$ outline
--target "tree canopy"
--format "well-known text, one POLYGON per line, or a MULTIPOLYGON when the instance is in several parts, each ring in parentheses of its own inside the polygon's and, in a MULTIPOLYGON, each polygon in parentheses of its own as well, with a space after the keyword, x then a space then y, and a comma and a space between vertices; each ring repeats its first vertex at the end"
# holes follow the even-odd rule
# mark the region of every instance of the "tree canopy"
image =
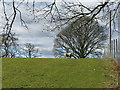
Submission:
MULTIPOLYGON (((4 34, 6 35, 5 38, 6 36, 5 42, 9 42, 9 36, 11 36, 12 35, 15 23, 19 17, 19 21, 21 25, 27 29, 29 29, 27 21, 28 19, 24 19, 24 14, 26 14, 33 17, 31 21, 34 22, 40 22, 42 18, 43 19, 47 21, 47 24, 45 24, 45 29, 50 30, 48 31, 59 30, 63 30, 63 28, 67 25, 77 21, 78 20, 79 22, 79 19, 84 17, 85 14, 87 16, 91 18, 84 24, 88 24, 89 26, 89 22, 96 19, 102 22, 106 25, 108 29, 111 27, 110 23, 112 24, 112 31, 119 33, 120 33, 116 27, 117 25, 116 20, 119 14, 119 10, 120 4, 119 0, 106 0, 102 2, 99 2, 99 1, 93 6, 89 6, 83 3, 79 0, 78 0, 74 2, 69 2, 66 0, 61 0, 61 2, 57 2, 57 0, 53 0, 52 2, 43 2, 35 0, 10 0, 12 1, 4 0, 0 0, 0 2, 2 9, 1 14, 0 16, 3 21, 3 23, 1 20, 0 24, 4 34), (24 6, 24 10, 21 9, 22 6, 24 6), (111 14, 111 19, 110 17, 111 14)), ((28 18, 30 19, 32 18, 28 18)))
POLYGON ((72 57, 75 58, 83 58, 96 56, 100 56, 102 54, 101 50, 102 50, 104 45, 103 42, 107 39, 107 35, 104 32, 105 28, 99 24, 96 20, 92 20, 88 23, 90 24, 86 24, 86 22, 88 22, 90 18, 85 16, 85 17, 79 19, 79 21, 77 18, 77 21, 70 24, 64 29, 58 33, 55 39, 54 44, 54 56, 60 58, 61 58, 65 55, 62 54, 65 52, 69 53, 67 52, 72 52, 72 57))

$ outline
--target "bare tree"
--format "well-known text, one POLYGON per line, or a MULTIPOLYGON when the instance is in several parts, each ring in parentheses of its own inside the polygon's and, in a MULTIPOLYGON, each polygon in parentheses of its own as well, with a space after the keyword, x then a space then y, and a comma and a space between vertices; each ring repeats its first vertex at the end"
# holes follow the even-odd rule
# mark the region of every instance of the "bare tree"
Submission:
POLYGON ((72 57, 75 58, 83 58, 96 56, 100 56, 102 54, 101 49, 102 49, 104 45, 103 42, 107 39, 107 35, 104 32, 104 28, 102 26, 101 27, 97 21, 93 20, 90 21, 89 24, 84 24, 89 21, 89 18, 85 16, 86 17, 84 17, 80 19, 75 22, 72 23, 66 27, 66 28, 59 32, 59 33, 56 37, 54 45, 54 51, 53 49, 54 53, 55 57, 56 57, 60 58, 64 56, 64 52, 68 52, 66 53, 72 52, 72 57))
POLYGON ((17 1, 17 3, 20 3, 16 6, 15 7, 16 2, 15 0, 12 0, 12 6, 13 14, 10 16, 7 15, 6 5, 4 0, 2 0, 3 5, 4 15, 6 22, 5 28, 9 28, 9 32, 12 27, 16 18, 17 15, 19 14, 21 22, 21 24, 27 28, 27 26, 24 20, 23 18, 22 20, 22 10, 21 12, 19 8, 22 4, 26 5, 27 10, 31 12, 31 15, 34 15, 34 20, 36 20, 38 21, 42 18, 46 19, 51 22, 53 27, 52 30, 54 30, 60 28, 66 24, 73 22, 77 17, 78 19, 80 18, 84 16, 84 15, 91 16, 90 20, 89 21, 93 19, 107 20, 106 24, 108 24, 109 23, 108 16, 110 12, 112 12, 112 16, 111 23, 112 21, 115 27, 115 19, 117 15, 118 9, 120 5, 120 4, 119 0, 112 0, 112 3, 111 0, 107 0, 104 2, 100 2, 93 7, 89 6, 86 5, 79 1, 79 0, 75 2, 67 2, 63 0, 60 2, 62 3, 58 3, 57 0, 52 0, 54 1, 50 3, 44 2, 43 1, 44 5, 40 7, 37 7, 38 3, 41 5, 41 2, 36 2, 38 1, 33 0, 30 2, 27 0, 25 0, 17 1))
POLYGON ((10 57, 11 58, 16 57, 17 52, 18 50, 17 51, 18 44, 17 43, 18 39, 15 35, 15 33, 12 34, 10 33, 8 38, 8 34, 4 34, 4 33, 0 35, 2 39, 1 40, 0 49, 1 47, 1 57, 5 58, 6 57, 10 57))
POLYGON ((105 2, 101 2, 97 3, 94 7, 88 6, 79 1, 79 0, 75 2, 67 2, 63 0, 62 1, 58 3, 57 0, 53 0, 53 2, 48 2, 50 3, 44 2, 43 1, 44 5, 39 7, 36 5, 40 4, 41 6, 41 2, 36 2, 38 1, 32 0, 30 3, 29 0, 25 0, 17 1, 17 5, 15 5, 16 3, 16 1, 14 0, 11 1, 11 9, 13 13, 10 15, 8 15, 6 8, 7 6, 5 0, 2 0, 3 8, 3 12, 6 23, 3 29, 4 30, 6 31, 6 34, 9 34, 12 28, 14 23, 17 16, 18 15, 19 15, 21 23, 21 25, 27 28, 28 28, 26 23, 24 19, 22 17, 22 11, 18 8, 22 5, 26 5, 26 9, 34 16, 34 20, 31 21, 40 21, 41 18, 43 18, 50 22, 50 25, 46 26, 48 25, 45 24, 46 29, 53 30, 57 30, 61 29, 61 30, 68 24, 74 21, 78 21, 75 19, 78 19, 84 17, 84 15, 89 16, 90 16, 90 19, 86 24, 93 19, 98 19, 105 23, 107 27, 110 21, 113 25, 114 26, 114 30, 112 31, 117 31, 116 27, 116 23, 115 20, 117 16, 118 8, 120 7, 120 3, 119 0, 112 0, 112 3, 111 0, 106 0, 105 2), (109 20, 109 14, 111 11, 111 20, 109 20))
MULTIPOLYGON (((120 3, 119 0, 115 0, 111 2, 111 0, 106 0, 105 2, 101 2, 97 3, 96 4, 94 7, 88 6, 79 1, 79 0, 75 2, 66 2, 63 0, 62 1, 59 6, 57 6, 57 2, 58 1, 54 0, 54 2, 46 6, 47 10, 46 9, 45 11, 43 7, 44 13, 42 14, 45 15, 45 19, 47 16, 50 22, 53 26, 51 30, 61 29, 62 25, 63 27, 70 23, 74 21, 78 21, 75 19, 78 19, 84 17, 84 15, 89 16, 90 16, 90 20, 87 22, 85 23, 87 24, 93 19, 97 19, 101 21, 102 23, 103 21, 105 25, 108 26, 109 22, 112 22, 114 29, 113 31, 117 31, 116 28, 116 21, 115 21, 117 17, 118 8, 120 7, 120 3), (111 12, 111 20, 109 20, 109 15, 111 12)), ((50 26, 51 28, 51 25, 50 26)))
POLYGON ((90 21, 94 19, 96 19, 100 20, 105 23, 107 27, 109 23, 112 22, 111 25, 112 23, 114 27, 113 31, 117 31, 118 32, 116 28, 116 24, 115 20, 117 17, 118 8, 120 7, 120 3, 119 0, 106 0, 105 2, 101 2, 97 4, 93 7, 88 6, 84 4, 78 0, 77 2, 67 2, 63 0, 60 2, 62 3, 58 3, 57 0, 52 0, 54 1, 50 3, 44 2, 44 6, 38 7, 38 2, 40 5, 40 1, 39 3, 38 1, 36 5, 36 0, 32 0, 32 2, 29 2, 29 0, 22 0, 18 1, 14 0, 11 1, 11 10, 12 14, 10 16, 7 9, 7 5, 6 0, 1 0, 1 1, 3 8, 3 16, 5 24, 3 28, 3 31, 7 32, 5 34, 7 35, 6 40, 8 40, 8 38, 11 33, 11 31, 15 22, 17 16, 19 15, 20 21, 22 26, 28 28, 26 23, 24 19, 22 17, 22 11, 18 8, 22 5, 26 5, 26 8, 28 12, 29 10, 34 17, 34 20, 40 21, 41 17, 45 19, 50 22, 49 28, 45 25, 46 29, 53 30, 57 30, 61 29, 61 30, 67 25, 73 22, 75 22, 81 18, 85 16, 83 15, 90 16, 90 18, 88 22, 85 23, 88 24, 89 24, 90 21), (111 20, 109 20, 109 15, 111 11, 111 20))
POLYGON ((12 32, 13 25, 16 19, 18 13, 19 13, 21 22, 21 24, 27 28, 26 24, 22 18, 21 13, 18 8, 23 2, 23 1, 18 4, 16 7, 15 2, 16 1, 12 0, 12 1, 8 3, 12 6, 10 7, 11 9, 10 8, 11 12, 11 13, 8 14, 7 10, 8 12, 9 10, 8 11, 7 8, 8 2, 4 0, 1 0, 1 2, 3 6, 3 13, 2 18, 3 18, 5 22, 4 21, 3 32, 1 35, 2 40, 0 41, 2 42, 0 46, 2 51, 1 53, 1 57, 9 57, 13 58, 11 57, 16 57, 16 55, 18 51, 17 46, 19 45, 17 44, 18 38, 15 37, 15 33, 12 32))
POLYGON ((35 48, 34 44, 30 43, 26 43, 25 45, 25 49, 24 47, 22 54, 23 53, 22 55, 26 56, 26 58, 33 58, 41 56, 40 55, 39 50, 36 48, 35 48))

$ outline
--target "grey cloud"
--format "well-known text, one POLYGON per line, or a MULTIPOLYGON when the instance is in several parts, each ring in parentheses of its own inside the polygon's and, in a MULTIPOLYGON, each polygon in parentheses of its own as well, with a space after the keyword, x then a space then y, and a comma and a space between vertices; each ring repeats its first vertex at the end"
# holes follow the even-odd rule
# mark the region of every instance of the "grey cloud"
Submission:
POLYGON ((53 47, 53 42, 55 34, 54 32, 50 32, 43 30, 43 29, 47 22, 44 21, 46 20, 42 20, 38 22, 36 22, 32 21, 33 17, 34 16, 28 16, 30 13, 29 12, 25 10, 24 6, 22 6, 18 8, 22 11, 22 18, 26 21, 29 28, 29 29, 28 31, 25 27, 21 26, 20 18, 19 17, 19 13, 14 23, 13 28, 13 32, 15 32, 19 40, 18 43, 19 43, 21 47, 25 47, 24 46, 25 43, 29 43, 29 42, 34 44, 36 47, 40 49, 40 53, 42 53, 42 56, 49 57, 53 57, 52 49, 53 47))

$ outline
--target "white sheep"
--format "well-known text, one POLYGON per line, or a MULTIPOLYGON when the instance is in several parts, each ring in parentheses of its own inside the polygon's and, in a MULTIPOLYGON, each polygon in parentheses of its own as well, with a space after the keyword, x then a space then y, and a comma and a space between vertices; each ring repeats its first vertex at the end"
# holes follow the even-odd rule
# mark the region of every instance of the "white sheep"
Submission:
POLYGON ((66 59, 67 57, 70 58, 72 57, 72 53, 66 53, 65 51, 64 56, 66 59))

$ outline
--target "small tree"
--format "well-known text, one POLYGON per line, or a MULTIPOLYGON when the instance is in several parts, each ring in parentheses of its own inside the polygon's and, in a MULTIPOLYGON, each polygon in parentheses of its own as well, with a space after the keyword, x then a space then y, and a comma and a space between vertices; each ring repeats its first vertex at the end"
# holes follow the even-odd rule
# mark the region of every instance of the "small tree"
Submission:
POLYGON ((28 43, 27 44, 26 42, 25 47, 23 50, 23 55, 27 57, 28 58, 34 58, 39 56, 40 54, 39 55, 39 50, 36 48, 35 48, 34 44, 28 43))
POLYGON ((100 56, 102 54, 101 51, 101 50, 103 47, 104 46, 103 41, 107 39, 106 34, 104 32, 104 28, 101 26, 100 26, 98 22, 94 20, 90 21, 89 24, 86 24, 86 22, 88 22, 90 18, 89 17, 85 17, 83 18, 79 18, 81 19, 77 20, 69 25, 63 30, 58 33, 54 42, 54 56, 60 58, 64 57, 63 56, 64 51, 65 52, 69 53, 67 52, 72 52, 72 57, 75 58, 85 58, 91 56, 100 56))

